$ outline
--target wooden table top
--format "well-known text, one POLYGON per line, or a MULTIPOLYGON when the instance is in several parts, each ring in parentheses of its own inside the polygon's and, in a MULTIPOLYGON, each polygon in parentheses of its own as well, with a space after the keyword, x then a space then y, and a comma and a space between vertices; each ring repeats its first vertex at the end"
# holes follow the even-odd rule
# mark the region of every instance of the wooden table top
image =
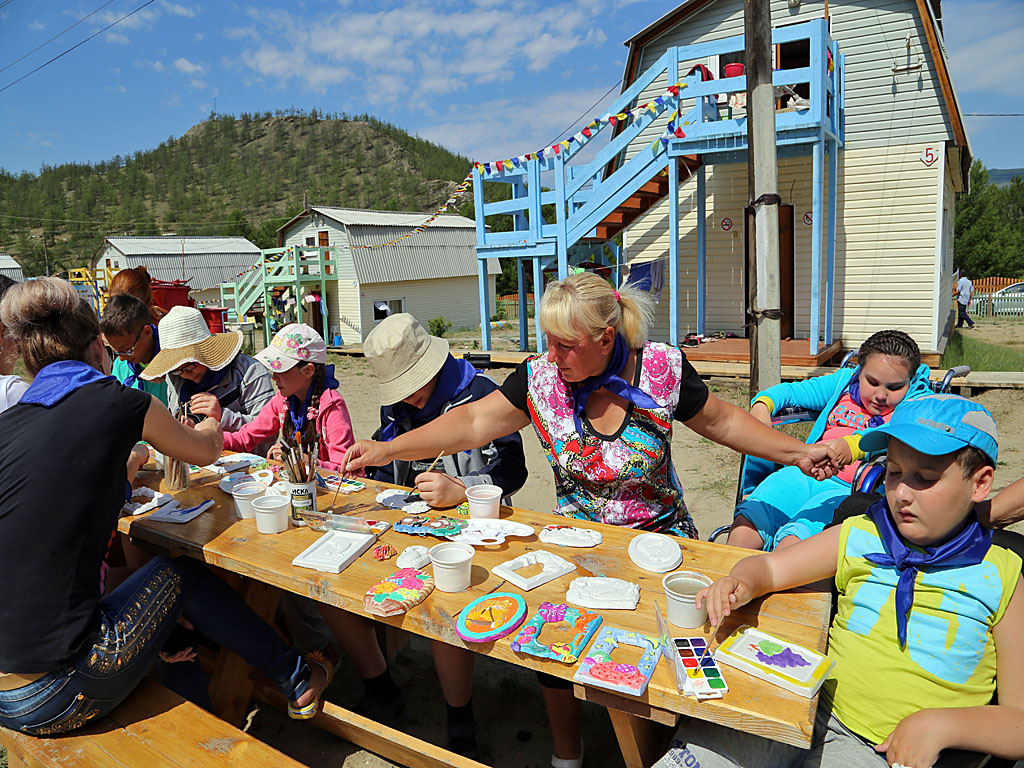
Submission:
MULTIPOLYGON (((532 616, 541 602, 563 603, 570 580, 580 576, 612 576, 640 584, 641 598, 636 611, 599 610, 606 625, 657 636, 653 600, 665 611, 662 575, 642 570, 631 561, 626 550, 634 530, 576 520, 529 510, 502 506, 501 515, 539 530, 550 524, 570 524, 602 531, 603 543, 594 548, 578 549, 542 544, 537 536, 507 539, 502 545, 475 548, 470 589, 460 593, 445 593, 435 589, 425 601, 404 614, 389 618, 371 617, 400 628, 510 662, 571 680, 578 667, 511 651, 511 636, 487 643, 466 643, 455 633, 455 616, 473 599, 498 590, 523 594, 532 616), (553 551, 576 565, 578 570, 526 592, 490 572, 491 567, 537 548, 553 551)), ((368 588, 397 570, 394 559, 380 563, 372 557, 372 547, 338 575, 291 566, 291 560, 323 534, 295 526, 278 535, 258 534, 254 520, 237 519, 232 498, 217 487, 220 476, 208 473, 192 477, 192 488, 174 493, 184 508, 212 498, 215 506, 187 524, 149 522, 146 515, 122 518, 118 529, 142 542, 176 554, 183 554, 297 594, 363 615, 363 597, 368 588)), ((808 700, 728 666, 723 669, 730 690, 722 699, 700 702, 677 692, 670 664, 660 662, 642 698, 577 685, 577 696, 669 723, 668 713, 693 716, 797 746, 809 746, 818 698, 808 700)), ((737 611, 724 622, 719 641, 740 624, 749 624, 823 653, 826 649, 830 594, 810 587, 767 596, 737 611)), ((727 574, 735 562, 751 551, 697 540, 678 539, 684 554, 680 569, 701 571, 714 579, 727 574)), ((369 482, 365 490, 338 496, 335 512, 395 522, 405 514, 376 504, 375 495, 391 485, 369 482)), ((431 546, 439 539, 402 534, 389 529, 378 541, 391 544, 399 553, 412 544, 431 546)), ((161 473, 142 471, 137 483, 164 490, 161 473)), ((317 499, 319 509, 328 509, 335 494, 321 489, 317 499)), ((541 638, 546 643, 562 641, 556 628, 548 627, 541 638)), ((709 636, 709 628, 676 631, 678 636, 709 636)))

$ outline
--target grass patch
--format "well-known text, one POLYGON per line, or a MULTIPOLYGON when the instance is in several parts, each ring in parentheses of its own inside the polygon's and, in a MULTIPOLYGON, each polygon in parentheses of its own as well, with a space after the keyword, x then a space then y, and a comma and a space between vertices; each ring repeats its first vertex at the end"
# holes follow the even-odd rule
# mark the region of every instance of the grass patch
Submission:
POLYGON ((997 344, 986 343, 961 332, 953 332, 943 356, 942 367, 949 368, 960 365, 969 365, 973 371, 1024 371, 1024 351, 997 344))

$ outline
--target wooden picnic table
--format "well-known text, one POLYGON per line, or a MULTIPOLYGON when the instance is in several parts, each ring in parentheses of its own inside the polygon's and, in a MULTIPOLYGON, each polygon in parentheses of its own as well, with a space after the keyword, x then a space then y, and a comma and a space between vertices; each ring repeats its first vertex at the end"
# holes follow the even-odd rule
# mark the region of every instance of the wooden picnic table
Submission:
MULTIPOLYGON (((548 524, 571 524, 601 531, 604 543, 586 550, 542 544, 536 536, 507 538, 502 545, 475 548, 470 589, 460 593, 432 592, 425 601, 401 616, 374 619, 398 628, 571 681, 578 667, 511 651, 511 636, 487 643, 465 643, 454 630, 455 616, 473 599, 499 590, 523 594, 531 617, 541 602, 563 603, 570 580, 580 576, 612 576, 640 584, 641 598, 636 611, 601 610, 605 625, 657 635, 654 601, 665 611, 662 575, 642 570, 630 560, 626 547, 636 531, 517 508, 501 507, 501 515, 540 530, 548 524), (576 564, 577 570, 525 593, 490 571, 495 565, 538 548, 553 551, 576 564)), ((193 475, 191 488, 173 493, 184 508, 212 498, 213 508, 187 524, 148 521, 147 515, 121 518, 119 529, 150 548, 192 557, 247 578, 243 594, 260 615, 271 616, 281 589, 363 615, 363 597, 368 588, 397 570, 394 559, 380 563, 372 555, 372 547, 338 575, 292 566, 292 559, 324 534, 298 526, 276 535, 258 534, 254 520, 237 519, 232 498, 218 488, 218 474, 193 475)), ((723 667, 730 691, 722 699, 701 702, 678 693, 670 665, 660 662, 643 697, 634 697, 596 687, 574 684, 575 696, 607 707, 628 768, 646 765, 664 745, 664 729, 650 725, 674 726, 683 714, 797 746, 809 746, 818 699, 803 698, 730 667, 723 667)), ((826 648, 830 593, 810 587, 764 597, 737 611, 723 623, 719 641, 740 624, 750 624, 823 653, 826 648)), ((236 655, 221 652, 211 684, 211 696, 220 715, 240 723, 253 690, 248 670, 236 655)), ((714 579, 724 575, 750 551, 696 540, 678 539, 684 554, 680 569, 701 571, 714 579)), ((379 491, 395 486, 368 481, 366 489, 338 497, 334 512, 394 522, 406 515, 400 511, 383 507, 374 500, 379 491)), ((353 725, 327 723, 328 712, 313 722, 387 756, 388 739, 368 720, 374 738, 353 738, 353 725)), ((438 539, 397 533, 391 528, 378 538, 401 553, 409 544, 433 545, 438 539)), ((477 765, 461 757, 408 761, 410 748, 407 744, 399 757, 406 765, 477 765)), ((142 472, 137 483, 165 491, 160 473, 142 472)), ((317 499, 319 510, 328 509, 335 494, 321 489, 317 499)), ((709 636, 708 627, 698 630, 674 629, 677 636, 709 636)), ((546 627, 543 642, 562 642, 556 627, 546 627)), ((400 741, 402 736, 383 728, 400 741)))

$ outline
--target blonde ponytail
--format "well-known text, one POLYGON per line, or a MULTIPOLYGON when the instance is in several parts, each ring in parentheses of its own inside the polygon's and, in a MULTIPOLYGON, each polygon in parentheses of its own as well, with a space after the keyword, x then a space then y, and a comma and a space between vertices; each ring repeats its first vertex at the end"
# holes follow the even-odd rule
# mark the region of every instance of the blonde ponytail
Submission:
POLYGON ((573 339, 582 336, 595 340, 608 326, 623 335, 630 348, 639 349, 646 341, 654 315, 653 303, 649 294, 625 285, 616 291, 607 281, 592 273, 582 272, 553 283, 546 288, 541 303, 539 322, 542 329, 560 339, 573 339))

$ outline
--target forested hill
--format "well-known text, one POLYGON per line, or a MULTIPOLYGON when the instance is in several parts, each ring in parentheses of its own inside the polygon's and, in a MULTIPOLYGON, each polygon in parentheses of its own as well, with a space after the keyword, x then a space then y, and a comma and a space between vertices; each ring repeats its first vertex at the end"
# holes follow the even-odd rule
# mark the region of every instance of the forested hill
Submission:
POLYGON ((0 252, 9 252, 24 265, 26 274, 41 274, 44 269, 44 241, 52 272, 86 263, 108 234, 245 235, 262 247, 276 246, 275 229, 302 209, 304 192, 310 204, 394 210, 434 211, 469 170, 470 160, 369 116, 325 115, 315 112, 211 117, 175 140, 173 136, 154 149, 120 156, 99 164, 67 164, 43 168, 40 173, 14 175, 0 169, 0 252))

